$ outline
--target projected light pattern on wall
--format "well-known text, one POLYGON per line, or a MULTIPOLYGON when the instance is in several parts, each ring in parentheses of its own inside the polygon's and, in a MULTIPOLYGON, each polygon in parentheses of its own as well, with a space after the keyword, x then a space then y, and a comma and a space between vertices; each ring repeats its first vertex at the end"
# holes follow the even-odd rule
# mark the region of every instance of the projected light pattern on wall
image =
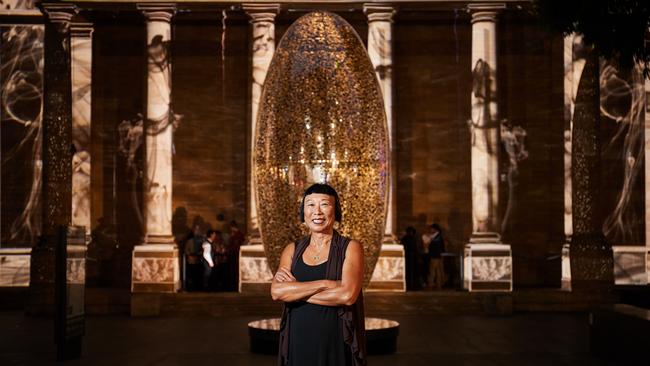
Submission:
POLYGON ((72 105, 72 142, 75 148, 72 160, 73 171, 72 176, 72 224, 85 227, 88 235, 92 224, 91 215, 91 142, 91 115, 92 107, 91 98, 92 66, 92 27, 73 27, 73 35, 71 39, 72 105))
POLYGON ((144 121, 142 114, 138 114, 135 118, 128 120, 123 120, 117 127, 119 137, 118 146, 118 151, 121 157, 126 158, 126 165, 127 175, 126 180, 131 185, 130 192, 130 200, 132 209, 136 216, 139 226, 143 226, 143 221, 142 212, 140 206, 137 188, 138 178, 141 174, 141 169, 136 162, 137 153, 143 143, 144 121))
POLYGON ((508 199, 506 209, 501 224, 501 233, 505 232, 508 227, 509 221, 516 206, 516 188, 518 184, 519 166, 520 162, 528 158, 528 152, 525 145, 526 130, 520 126, 513 126, 507 123, 507 121, 502 121, 500 129, 500 138, 508 157, 507 179, 508 187, 508 199))
POLYGON ((472 189, 473 221, 473 231, 478 232, 496 232, 498 220, 497 210, 499 193, 498 178, 498 126, 496 112, 496 71, 487 60, 478 59, 472 71, 472 115, 469 124, 471 139, 472 189))
POLYGON ((616 244, 623 243, 638 244, 643 242, 638 229, 642 223, 643 217, 633 208, 633 191, 639 179, 639 175, 643 173, 644 152, 645 148, 644 133, 645 126, 644 122, 645 92, 643 76, 638 68, 632 71, 630 77, 623 76, 613 65, 604 63, 601 65, 600 84, 600 109, 602 114, 616 122, 617 126, 615 134, 604 146, 604 155, 616 145, 622 143, 620 153, 620 161, 623 166, 623 180, 622 187, 617 196, 615 208, 608 215, 603 226, 603 233, 616 244))
POLYGON ((2 83, 2 103, 1 107, 2 117, 0 132, 3 136, 2 155, 2 169, 3 195, 11 194, 13 200, 21 200, 20 207, 12 207, 11 211, 3 201, 2 226, 2 242, 16 242, 29 246, 40 233, 41 222, 40 213, 41 185, 41 128, 42 114, 43 54, 44 26, 38 25, 0 26, 1 39, 0 50, 2 57, 1 75, 2 83), (24 169, 30 169, 29 185, 7 184, 7 180, 24 169))

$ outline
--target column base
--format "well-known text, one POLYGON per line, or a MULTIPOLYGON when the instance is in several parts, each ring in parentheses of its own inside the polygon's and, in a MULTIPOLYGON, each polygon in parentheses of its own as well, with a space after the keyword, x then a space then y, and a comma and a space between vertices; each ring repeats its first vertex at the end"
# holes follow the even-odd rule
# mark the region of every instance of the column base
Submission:
POLYGON ((145 244, 142 245, 156 245, 160 244, 165 245, 175 245, 174 237, 171 235, 148 235, 141 241, 145 244))
POLYGON ((382 239, 382 244, 399 244, 399 240, 396 235, 392 234, 384 234, 384 236, 382 239))
POLYGON ((263 243, 261 236, 260 237, 259 233, 255 233, 257 234, 252 234, 247 237, 247 244, 250 245, 262 245, 263 243))
POLYGON ((512 282, 512 260, 511 245, 500 243, 498 234, 482 234, 475 237, 473 236, 469 243, 464 247, 463 268, 463 288, 471 292, 481 291, 490 292, 511 292, 513 287, 512 282), (491 243, 486 239, 492 238, 491 243))
POLYGON ((131 292, 147 292, 151 293, 174 292, 178 291, 181 287, 179 265, 179 255, 178 250, 175 244, 147 244, 135 246, 132 255, 132 273, 131 292))
MULTIPOLYGON (((240 246, 239 261, 239 293, 261 293, 268 294, 270 291, 270 286, 273 276, 269 267, 261 241, 258 243, 240 246)), ((250 243, 251 238, 248 239, 250 243)))

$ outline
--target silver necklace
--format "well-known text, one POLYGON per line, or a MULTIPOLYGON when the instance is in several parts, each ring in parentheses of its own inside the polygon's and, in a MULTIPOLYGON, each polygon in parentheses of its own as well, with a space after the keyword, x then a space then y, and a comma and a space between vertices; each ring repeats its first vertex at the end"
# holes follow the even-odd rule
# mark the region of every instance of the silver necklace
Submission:
MULTIPOLYGON (((312 259, 317 262, 319 262, 321 258, 320 256, 320 252, 321 252, 323 248, 326 244, 327 243, 323 242, 318 249, 315 254, 312 255, 312 259)), ((312 252, 316 251, 314 250, 316 249, 312 249, 312 252)))

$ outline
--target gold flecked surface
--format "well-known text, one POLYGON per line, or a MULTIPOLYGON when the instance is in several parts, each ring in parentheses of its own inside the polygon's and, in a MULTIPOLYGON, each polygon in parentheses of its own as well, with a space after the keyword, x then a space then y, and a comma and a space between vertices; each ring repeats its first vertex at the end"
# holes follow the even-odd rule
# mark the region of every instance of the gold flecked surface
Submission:
POLYGON ((572 135, 572 172, 573 232, 570 249, 570 262, 572 285, 574 289, 582 287, 589 288, 596 286, 612 286, 614 282, 613 271, 613 257, 611 245, 607 240, 602 231, 602 220, 600 204, 602 190, 600 186, 601 158, 600 127, 599 62, 597 54, 592 50, 587 56, 577 92, 572 135))
POLYGON ((326 12, 314 12, 301 17, 287 30, 276 51, 265 80, 259 110, 254 151, 254 172, 257 185, 257 205, 261 234, 270 267, 275 273, 284 246, 307 234, 306 227, 300 223, 298 215, 301 195, 310 184, 317 182, 326 182, 334 187, 341 197, 343 219, 338 228, 339 232, 361 242, 364 248, 365 260, 364 285, 368 283, 379 255, 384 228, 389 164, 387 126, 380 89, 369 57, 355 30, 342 17, 326 12))

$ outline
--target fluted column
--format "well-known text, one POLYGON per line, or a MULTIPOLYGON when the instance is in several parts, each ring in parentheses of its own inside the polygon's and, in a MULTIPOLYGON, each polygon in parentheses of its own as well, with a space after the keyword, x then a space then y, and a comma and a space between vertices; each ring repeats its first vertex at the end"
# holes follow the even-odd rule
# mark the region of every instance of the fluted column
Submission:
POLYGON ((473 82, 471 96, 471 117, 470 121, 471 145, 472 215, 473 230, 469 243, 464 248, 464 287, 471 291, 512 291, 512 258, 510 246, 502 243, 500 238, 499 201, 499 158, 500 142, 499 131, 500 127, 497 100, 497 45, 496 24, 498 12, 506 8, 504 4, 491 3, 489 4, 469 4, 468 8, 472 18, 472 44, 471 61, 473 82))
POLYGON ((497 97, 497 53, 496 20, 498 11, 505 8, 503 4, 469 5, 472 18, 472 46, 471 59, 473 82, 471 97, 471 169, 472 191, 472 214, 473 230, 471 242, 487 242, 500 242, 499 231, 498 206, 499 192, 499 127, 497 97))
MULTIPOLYGON (((650 253, 650 157, 650 112, 647 107, 650 103, 650 80, 644 77, 645 99, 644 106, 647 106, 643 109, 644 117, 644 153, 645 175, 644 183, 645 189, 645 240, 646 250, 650 253)), ((650 254, 646 258, 646 263, 647 283, 650 284, 650 254)))
POLYGON ((145 131, 144 204, 144 233, 143 244, 134 248, 132 267, 132 292, 169 292, 179 290, 180 284, 178 250, 173 240, 171 225, 172 215, 172 145, 174 116, 171 110, 172 65, 171 56, 171 21, 176 9, 174 4, 138 4, 138 9, 143 13, 146 23, 147 51, 147 86, 145 131))
POLYGON ((78 226, 84 226, 89 236, 91 228, 91 156, 90 152, 91 140, 91 101, 92 39, 93 25, 86 23, 73 23, 70 28, 71 44, 71 70, 72 92, 72 142, 75 148, 72 160, 72 224, 78 226))
MULTIPOLYGON (((644 146, 645 158, 645 239, 646 247, 650 248, 650 112, 647 107, 644 110, 645 123, 644 132, 644 140, 645 148, 644 146)), ((650 105, 650 80, 646 78, 644 79, 645 87, 645 106, 650 105)), ((650 257, 649 259, 649 263, 647 263, 648 279, 650 284, 650 257)))
POLYGON ((52 312, 54 303, 55 251, 58 241, 57 233, 60 226, 67 226, 71 223, 72 156, 70 147, 72 119, 71 103, 70 48, 70 21, 77 12, 75 5, 56 3, 42 3, 41 8, 46 17, 44 49, 43 132, 43 150, 42 157, 43 165, 42 208, 43 222, 41 239, 32 251, 30 281, 30 301, 27 311, 31 313, 52 312))
POLYGON ((393 123, 393 105, 392 74, 393 69, 392 52, 392 26, 395 10, 391 5, 372 3, 364 4, 363 10, 368 19, 368 41, 367 48, 369 56, 375 70, 382 91, 388 130, 390 153, 390 172, 388 202, 385 230, 385 240, 391 241, 396 239, 395 233, 396 225, 395 192, 396 177, 395 138, 395 127, 393 123))
POLYGON ((171 69, 172 65, 170 56, 171 28, 171 20, 176 8, 171 5, 139 5, 138 8, 145 14, 147 33, 147 77, 145 163, 144 212, 145 224, 145 243, 149 244, 160 243, 171 243, 172 233, 171 228, 172 206, 172 147, 173 119, 170 114, 171 94, 171 69))
POLYGON ((252 70, 250 134, 251 138, 249 150, 250 154, 248 174, 249 188, 249 202, 247 222, 249 238, 249 242, 261 242, 256 204, 256 185, 253 172, 253 156, 252 152, 256 137, 256 124, 259 105, 262 89, 267 72, 275 51, 275 18, 280 9, 280 4, 262 4, 244 3, 242 7, 249 17, 252 30, 252 70))

